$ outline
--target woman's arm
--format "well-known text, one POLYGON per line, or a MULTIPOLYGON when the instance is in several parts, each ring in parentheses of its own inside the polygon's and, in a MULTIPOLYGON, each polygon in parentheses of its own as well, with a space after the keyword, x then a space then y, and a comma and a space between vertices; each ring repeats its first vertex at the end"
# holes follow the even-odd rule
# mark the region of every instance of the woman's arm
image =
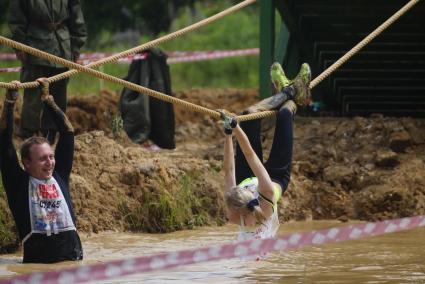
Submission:
POLYGON ((237 125, 233 130, 240 147, 251 169, 258 180, 258 189, 260 193, 271 200, 273 200, 273 183, 271 179, 264 166, 252 148, 248 139, 248 138, 242 129, 237 125))
POLYGON ((225 135, 224 152, 223 162, 224 166, 225 180, 225 189, 226 191, 230 189, 236 185, 235 173, 234 152, 232 140, 232 135, 225 135))

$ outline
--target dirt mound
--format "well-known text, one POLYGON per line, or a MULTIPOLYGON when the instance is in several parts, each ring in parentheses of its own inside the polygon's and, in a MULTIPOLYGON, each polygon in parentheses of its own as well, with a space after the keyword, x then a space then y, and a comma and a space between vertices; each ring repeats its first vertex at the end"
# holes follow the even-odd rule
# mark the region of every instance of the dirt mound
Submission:
POLYGON ((73 172, 71 179, 72 196, 79 221, 79 227, 86 231, 113 230, 133 230, 153 232, 164 232, 199 225, 223 223, 224 210, 220 186, 221 180, 219 175, 220 167, 218 161, 198 159, 176 151, 162 151, 158 153, 151 152, 138 145, 123 147, 114 140, 104 135, 103 131, 94 131, 77 136, 76 142, 76 151, 73 172))
MULTIPOLYGON (((293 170, 294 183, 289 193, 298 199, 300 194, 305 198, 304 205, 306 216, 310 216, 315 219, 330 218, 373 220, 408 216, 425 213, 425 120, 408 118, 387 118, 379 116, 368 118, 300 118, 296 120, 296 131, 293 170)), ((286 205, 294 212, 298 210, 295 203, 286 205)))
MULTIPOLYGON (((120 94, 104 90, 98 95, 76 96, 70 98, 68 102, 67 114, 73 124, 77 134, 95 130, 101 130, 107 133, 111 133, 111 122, 114 116, 118 114, 118 105, 120 94)), ((258 95, 258 91, 253 89, 246 90, 227 88, 229 89, 193 89, 184 91, 176 92, 174 96, 183 100, 212 109, 223 108, 235 113, 239 113, 247 106, 255 102, 258 95)), ((211 119, 206 115, 201 114, 188 110, 183 107, 175 105, 175 119, 177 126, 189 122, 202 123, 202 121, 211 119)))
MULTIPOLYGON (((295 139, 292 181, 281 206, 282 219, 287 220, 312 218, 317 219, 338 218, 342 220, 351 219, 371 220, 425 213, 424 195, 425 175, 425 124, 424 120, 408 118, 388 118, 377 115, 369 118, 317 118, 297 117, 295 124, 295 139)), ((176 131, 177 149, 171 153, 192 159, 197 162, 213 161, 218 170, 218 181, 222 178, 221 166, 223 133, 219 125, 208 116, 187 111, 180 107, 176 107, 176 131)), ((213 109, 224 108, 236 113, 257 100, 257 91, 228 89, 222 90, 212 90, 195 89, 176 93, 176 97, 213 109)), ((273 133, 273 128, 264 133, 264 150, 267 155, 273 133)), ((163 168, 169 168, 166 151, 155 153, 145 153, 164 160, 163 168)), ((96 153, 97 149, 120 148, 112 145, 102 145, 83 152, 96 153)), ((125 166, 117 164, 117 172, 126 172, 125 166)), ((121 187, 122 180, 116 179, 117 183, 112 182, 113 187, 121 187)), ((106 173, 108 177, 112 176, 113 171, 106 173)), ((219 185, 215 190, 222 191, 219 185)), ((91 160, 98 159, 92 156, 91 160)))
POLYGON ((69 98, 67 109, 67 114, 74 127, 76 134, 78 134, 94 130, 101 130, 110 132, 112 119, 118 112, 118 107, 119 95, 113 92, 103 91, 98 95, 92 95, 73 97, 69 98))
MULTIPOLYGON (((68 112, 71 121, 78 131, 100 129, 105 132, 94 131, 77 136, 75 158, 72 178, 73 198, 79 220, 79 225, 82 230, 92 231, 116 229, 120 230, 127 229, 149 231, 167 231, 197 225, 224 222, 224 208, 222 194, 221 149, 222 129, 208 116, 187 111, 179 106, 175 107, 176 119, 176 133, 177 149, 173 151, 150 152, 128 141, 122 143, 123 138, 117 139, 112 136, 109 122, 112 116, 117 113, 118 94, 104 92, 101 96, 74 97, 70 100, 68 112), (171 220, 169 215, 173 216, 178 219, 171 220), (214 140, 218 143, 208 143, 214 140), (165 204, 159 204, 161 199, 165 204)), ((213 109, 224 107, 231 111, 239 111, 244 105, 240 103, 245 92, 236 89, 214 90, 193 89, 195 90, 176 93, 176 97, 213 109), (223 107, 222 102, 228 103, 223 107)), ((250 89, 245 105, 255 101, 256 91, 250 89)))
MULTIPOLYGON (((97 232, 103 230, 167 231, 200 225, 224 223, 224 209, 222 193, 222 153, 223 133, 219 124, 208 116, 188 111, 180 107, 175 107, 177 150, 152 152, 130 142, 123 133, 118 137, 114 137, 110 129, 110 121, 117 112, 118 93, 103 92, 100 96, 72 97, 69 102, 68 114, 77 131, 75 160, 71 180, 71 190, 80 230, 97 232)), ((406 216, 425 213, 425 120, 408 118, 388 118, 377 115, 367 118, 317 118, 296 116, 295 123, 294 156, 291 183, 280 204, 280 215, 282 220, 325 219, 354 219, 373 220, 406 216)), ((237 113, 257 100, 258 90, 238 90, 234 89, 216 90, 195 89, 176 93, 176 97, 213 109, 222 108, 237 113)), ((0 218, 0 232, 5 225, 10 232, 10 212, 2 210, 0 218)), ((266 155, 271 143, 274 128, 264 132, 264 146, 266 155)), ((265 124, 273 125, 272 119, 265 124)), ((4 205, 4 194, 0 197, 4 205)))

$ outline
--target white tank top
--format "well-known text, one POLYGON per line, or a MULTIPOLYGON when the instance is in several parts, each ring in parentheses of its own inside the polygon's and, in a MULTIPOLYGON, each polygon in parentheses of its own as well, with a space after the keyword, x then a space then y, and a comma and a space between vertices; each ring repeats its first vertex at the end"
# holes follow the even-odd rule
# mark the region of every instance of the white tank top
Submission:
MULTIPOLYGON (((280 198, 281 194, 281 189, 278 187, 274 187, 274 197, 273 214, 265 221, 256 228, 250 229, 245 227, 243 218, 241 215, 241 219, 240 230, 238 236, 238 241, 269 238, 275 237, 280 225, 278 217, 277 208, 277 202, 280 198)), ((256 199, 259 197, 258 188, 258 180, 255 176, 244 180, 238 185, 245 189, 251 191, 256 199)))
POLYGON ((39 180, 33 177, 29 177, 29 207, 30 215, 31 231, 23 240, 24 243, 33 233, 39 233, 48 235, 55 234, 66 231, 77 230, 73 222, 68 206, 61 190, 55 178, 53 177, 48 180, 39 180))

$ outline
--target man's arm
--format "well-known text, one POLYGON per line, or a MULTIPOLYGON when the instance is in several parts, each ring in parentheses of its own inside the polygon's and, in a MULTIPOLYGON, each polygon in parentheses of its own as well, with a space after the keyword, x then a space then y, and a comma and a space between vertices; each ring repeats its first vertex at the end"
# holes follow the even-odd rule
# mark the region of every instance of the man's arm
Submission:
POLYGON ((70 33, 71 41, 71 52, 73 57, 73 61, 77 61, 79 56, 81 47, 85 44, 87 36, 87 32, 85 24, 84 18, 81 7, 81 4, 79 0, 69 0, 69 10, 70 16, 67 22, 68 28, 70 33))
POLYGON ((13 134, 13 118, 14 106, 19 93, 15 90, 7 90, 2 112, 0 118, 0 165, 2 176, 3 181, 5 186, 6 192, 14 188, 13 184, 20 180, 20 175, 23 174, 23 171, 19 164, 12 138, 13 134))
MULTIPOLYGON (((25 3, 21 0, 13 0, 9 2, 8 19, 8 24, 12 35, 12 39, 21 43, 26 44, 27 42, 26 36, 27 38, 28 19, 26 11, 26 7, 25 3)), ((27 56, 25 52, 17 50, 15 50, 16 55, 19 60, 25 61, 27 56)))
POLYGON ((49 95, 42 98, 46 106, 46 109, 50 114, 58 129, 59 133, 59 139, 56 147, 55 154, 55 158, 56 162, 55 169, 64 180, 67 183, 69 183, 69 176, 71 172, 72 168, 74 152, 74 130, 70 122, 63 111, 60 109, 54 101, 53 96, 49 95))

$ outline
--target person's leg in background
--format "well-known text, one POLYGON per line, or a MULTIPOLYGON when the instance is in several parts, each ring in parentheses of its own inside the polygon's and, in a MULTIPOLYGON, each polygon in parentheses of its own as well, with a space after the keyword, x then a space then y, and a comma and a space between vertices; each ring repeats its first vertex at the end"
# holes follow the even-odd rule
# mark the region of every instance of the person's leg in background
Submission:
MULTIPOLYGON (((40 127, 40 115, 42 106, 41 99, 41 92, 40 88, 29 88, 24 90, 23 102, 21 116, 20 129, 18 133, 21 138, 25 139, 34 135, 38 134, 40 127)), ((42 66, 28 65, 24 65, 22 68, 20 80, 23 82, 31 82, 36 80, 37 78, 44 77, 44 71, 42 66)))

